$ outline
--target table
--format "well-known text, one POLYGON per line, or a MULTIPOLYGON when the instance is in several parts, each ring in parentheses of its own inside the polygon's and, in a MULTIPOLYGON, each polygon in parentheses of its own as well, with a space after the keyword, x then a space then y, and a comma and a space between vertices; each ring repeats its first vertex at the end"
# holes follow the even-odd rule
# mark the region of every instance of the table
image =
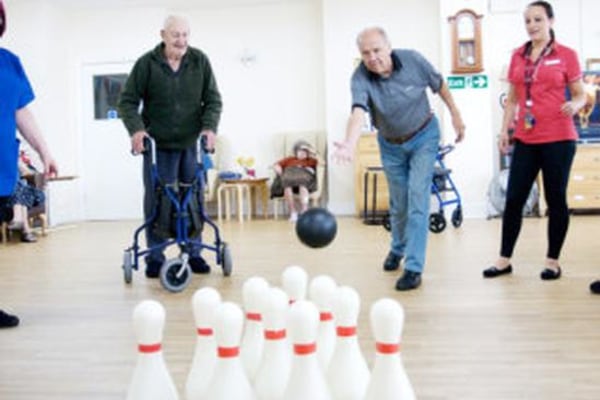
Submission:
MULTIPOLYGON (((253 215, 257 216, 256 205, 260 199, 262 205, 263 217, 267 218, 268 212, 269 190, 267 177, 261 178, 224 179, 219 186, 218 193, 218 199, 220 204, 221 193, 230 189, 237 191, 238 211, 238 220, 243 221, 244 194, 247 198, 248 203, 248 220, 253 215)), ((226 195, 225 199, 226 213, 226 218, 229 219, 229 196, 226 195)), ((221 207, 219 203, 219 214, 221 216, 221 207)))

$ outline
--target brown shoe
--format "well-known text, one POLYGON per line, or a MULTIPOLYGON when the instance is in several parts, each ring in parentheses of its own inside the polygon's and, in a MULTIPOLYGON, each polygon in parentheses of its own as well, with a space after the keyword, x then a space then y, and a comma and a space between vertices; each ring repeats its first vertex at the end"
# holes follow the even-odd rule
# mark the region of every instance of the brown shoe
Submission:
POLYGON ((21 242, 31 243, 36 242, 37 242, 37 238, 35 234, 32 232, 23 232, 21 236, 21 242))

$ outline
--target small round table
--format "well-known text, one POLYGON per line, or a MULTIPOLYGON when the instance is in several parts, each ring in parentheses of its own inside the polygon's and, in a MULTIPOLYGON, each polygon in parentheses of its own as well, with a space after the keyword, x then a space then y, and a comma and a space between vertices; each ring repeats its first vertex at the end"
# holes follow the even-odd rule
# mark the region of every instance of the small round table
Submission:
POLYGON ((268 212, 269 189, 268 184, 268 178, 262 178, 223 179, 217 191, 218 207, 218 217, 221 221, 221 194, 225 193, 225 216, 228 221, 230 218, 230 195, 234 191, 237 195, 238 219, 241 223, 243 220, 244 197, 246 197, 248 204, 248 220, 252 215, 256 215, 256 205, 259 199, 261 200, 262 209, 264 218, 267 218, 268 212), (255 201, 251 201, 254 196, 255 201))

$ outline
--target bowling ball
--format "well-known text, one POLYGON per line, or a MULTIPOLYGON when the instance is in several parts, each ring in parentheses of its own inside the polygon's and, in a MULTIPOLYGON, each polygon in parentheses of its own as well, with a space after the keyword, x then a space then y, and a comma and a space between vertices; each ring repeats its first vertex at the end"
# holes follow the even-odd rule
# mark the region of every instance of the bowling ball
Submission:
POLYGON ((295 226, 296 233, 300 241, 307 246, 313 248, 319 248, 327 246, 335 238, 337 231, 337 223, 335 217, 327 210, 323 208, 311 208, 299 216, 295 226))

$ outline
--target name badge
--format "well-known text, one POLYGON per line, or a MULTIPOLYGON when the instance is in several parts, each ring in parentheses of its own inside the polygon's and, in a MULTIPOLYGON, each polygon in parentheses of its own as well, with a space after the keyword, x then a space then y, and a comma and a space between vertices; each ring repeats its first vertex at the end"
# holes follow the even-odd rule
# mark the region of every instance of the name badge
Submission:
POLYGON ((550 60, 546 60, 544 64, 548 66, 551 65, 556 65, 561 63, 560 59, 554 59, 550 60))

